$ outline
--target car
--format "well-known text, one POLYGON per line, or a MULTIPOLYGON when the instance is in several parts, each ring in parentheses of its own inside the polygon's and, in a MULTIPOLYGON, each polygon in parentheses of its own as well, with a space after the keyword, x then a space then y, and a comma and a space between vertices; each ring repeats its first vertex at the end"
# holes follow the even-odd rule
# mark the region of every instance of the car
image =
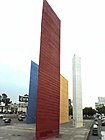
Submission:
POLYGON ((105 131, 101 131, 101 140, 105 140, 105 131))
POLYGON ((92 130, 92 135, 98 135, 98 126, 95 124, 94 123, 92 130))
POLYGON ((26 118, 25 115, 21 115, 21 116, 24 120, 26 118))
POLYGON ((4 122, 6 118, 4 117, 2 119, 4 122))
POLYGON ((96 116, 95 121, 98 121, 98 118, 96 116))
POLYGON ((105 120, 105 117, 102 117, 103 120, 105 120))
POLYGON ((3 114, 0 114, 0 118, 3 118, 3 114))
POLYGON ((96 120, 95 124, 98 126, 98 122, 96 120))
POLYGON ((105 120, 103 119, 102 117, 101 122, 105 120))
POLYGON ((10 118, 6 118, 4 121, 4 123, 11 123, 11 119, 10 118))
POLYGON ((23 121, 23 119, 21 115, 19 115, 18 118, 19 121, 23 121))
POLYGON ((101 120, 101 116, 99 116, 99 120, 101 120))
POLYGON ((22 114, 18 115, 18 117, 20 117, 24 119, 26 118, 26 116, 22 114))
POLYGON ((105 121, 102 121, 101 125, 104 126, 105 126, 105 121))

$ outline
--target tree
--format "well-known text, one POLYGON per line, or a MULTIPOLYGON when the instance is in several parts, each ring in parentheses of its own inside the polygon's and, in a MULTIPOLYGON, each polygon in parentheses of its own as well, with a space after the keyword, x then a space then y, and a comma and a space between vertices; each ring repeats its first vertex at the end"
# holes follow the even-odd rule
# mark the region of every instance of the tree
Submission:
POLYGON ((2 101, 2 96, 0 94, 0 106, 2 101))
POLYGON ((2 96, 0 94, 0 103, 1 107, 0 105, 1 109, 1 112, 3 112, 3 106, 1 104, 2 100, 2 96))
POLYGON ((2 93, 2 97, 3 99, 7 98, 7 95, 4 93, 2 93))
MULTIPOLYGON (((1 101, 5 104, 6 112, 8 112, 8 108, 10 103, 11 103, 10 98, 8 98, 7 94, 3 93, 1 97, 1 101)), ((2 109, 2 111, 3 111, 3 110, 2 109)))
POLYGON ((69 106, 69 116, 72 115, 73 115, 73 107, 71 106, 69 106))
POLYGON ((99 107, 95 110, 97 110, 99 114, 103 114, 101 113, 105 114, 105 106, 101 107, 99 107))
POLYGON ((85 107, 83 110, 83 115, 93 116, 96 112, 96 110, 94 109, 91 108, 93 107, 85 107))

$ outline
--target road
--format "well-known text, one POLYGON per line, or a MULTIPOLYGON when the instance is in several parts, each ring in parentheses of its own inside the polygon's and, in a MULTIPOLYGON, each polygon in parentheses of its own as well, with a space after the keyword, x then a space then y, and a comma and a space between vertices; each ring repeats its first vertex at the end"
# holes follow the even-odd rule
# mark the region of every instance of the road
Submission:
MULTIPOLYGON (((101 131, 105 131, 105 126, 101 126, 101 120, 98 120, 99 125, 98 126, 98 136, 92 135, 92 128, 89 135, 88 140, 101 140, 101 131)), ((95 122, 94 120, 94 122, 93 125, 95 122)))
MULTIPOLYGON (((35 140, 35 133, 36 129, 35 124, 26 124, 24 119, 24 121, 18 121, 18 119, 16 118, 12 118, 12 120, 11 124, 4 124, 4 123, 1 118, 0 121, 0 139, 5 140, 35 140)), ((59 137, 51 138, 51 140, 78 140, 76 139, 81 140, 85 140, 87 137, 88 133, 90 129, 91 123, 92 125, 93 120, 84 120, 84 126, 80 128, 76 128, 73 124, 72 119, 70 122, 60 125, 60 133, 59 137)))
MULTIPOLYGON (((12 118, 11 121, 12 119, 11 124, 11 125, 15 123, 21 124, 25 123, 25 119, 22 121, 20 121, 16 118, 12 118)), ((0 126, 5 126, 6 125, 2 119, 1 117, 0 119, 0 126)))
POLYGON ((3 140, 34 140, 35 138, 35 124, 26 124, 25 122, 25 118, 24 121, 20 121, 16 118, 12 118, 12 120, 10 124, 5 124, 3 120, 2 119, 1 117, 0 120, 0 140, 2 139, 3 140))

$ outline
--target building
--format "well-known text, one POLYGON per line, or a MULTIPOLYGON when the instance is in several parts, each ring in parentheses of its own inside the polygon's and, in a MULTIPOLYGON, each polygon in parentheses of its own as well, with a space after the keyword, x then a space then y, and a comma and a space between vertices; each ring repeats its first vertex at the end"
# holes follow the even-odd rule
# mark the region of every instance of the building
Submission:
POLYGON ((104 104, 105 106, 105 97, 98 97, 98 104, 104 104))
POLYGON ((100 108, 104 106, 104 104, 95 103, 95 109, 100 108))
POLYGON ((82 90, 81 75, 81 58, 77 57, 79 56, 74 55, 73 60, 73 119, 75 127, 82 127, 83 125, 83 117, 82 102, 82 90))
POLYGON ((4 113, 6 111, 5 107, 5 103, 1 102, 0 103, 0 113, 4 113))
POLYGON ((69 109, 68 94, 68 80, 66 80, 61 74, 60 77, 60 124, 65 123, 69 121, 69 109))
POLYGON ((18 114, 19 114, 23 113, 27 115, 27 111, 28 103, 28 95, 26 94, 22 96, 19 95, 19 99, 18 110, 17 109, 18 114))
POLYGON ((95 109, 99 107, 100 108, 104 106, 105 106, 105 97, 98 97, 98 102, 95 103, 95 109))

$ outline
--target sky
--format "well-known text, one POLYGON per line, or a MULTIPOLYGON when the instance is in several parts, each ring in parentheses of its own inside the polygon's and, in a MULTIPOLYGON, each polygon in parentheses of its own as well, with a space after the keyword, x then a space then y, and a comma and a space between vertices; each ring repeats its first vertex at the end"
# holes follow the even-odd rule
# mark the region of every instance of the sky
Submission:
MULTIPOLYGON (((105 2, 104 0, 98 1, 100 0, 68 0, 47 0, 60 19, 61 21, 61 44, 60 61, 61 59, 60 73, 68 80, 69 84, 69 98, 73 99, 72 98, 72 59, 75 54, 81 58, 81 67, 82 89, 82 97, 83 107, 88 107, 92 106, 94 108, 95 104, 98 100, 98 97, 105 97, 105 45, 105 2)), ((39 64, 40 35, 41 29, 41 24, 42 8, 43 0, 0 0, 0 95, 4 92, 11 98, 13 102, 18 102, 18 96, 28 93, 29 89, 29 84, 30 68, 31 60, 39 64)))

